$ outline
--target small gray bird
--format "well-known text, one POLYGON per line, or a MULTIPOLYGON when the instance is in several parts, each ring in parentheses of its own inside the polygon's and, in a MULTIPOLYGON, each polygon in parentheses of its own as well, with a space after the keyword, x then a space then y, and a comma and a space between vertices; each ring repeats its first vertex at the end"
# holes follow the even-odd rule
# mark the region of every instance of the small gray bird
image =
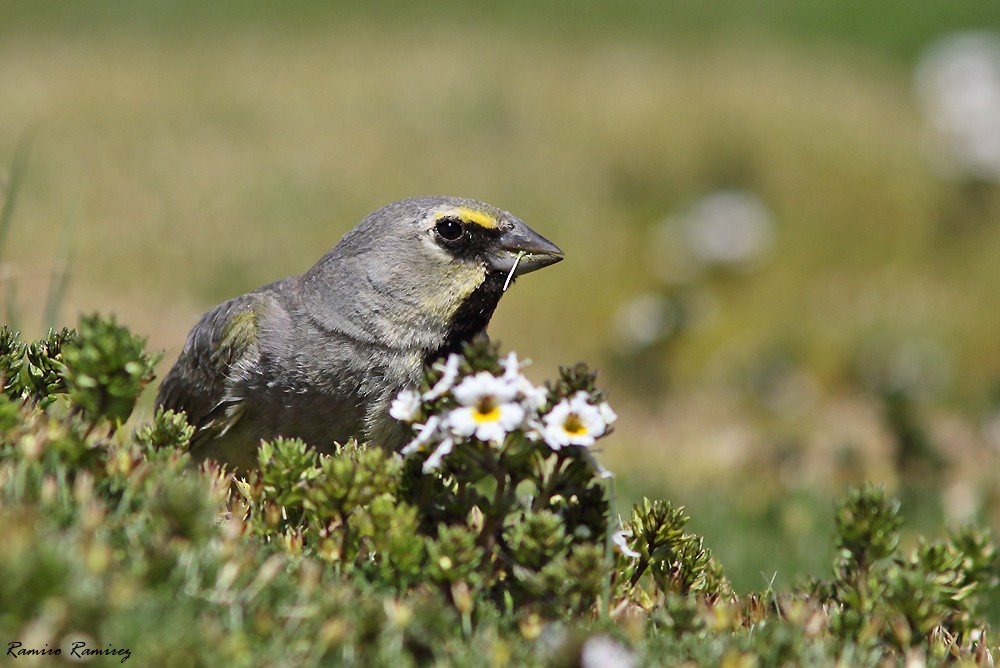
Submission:
POLYGON ((395 202, 367 216, 309 270, 227 301, 206 313, 190 332, 179 358, 160 386, 156 405, 183 412, 196 430, 190 446, 195 459, 211 458, 244 470, 256 468, 259 441, 280 436, 301 438, 320 451, 331 452, 334 444, 353 437, 398 449, 405 439, 401 426, 388 416, 388 406, 401 389, 418 385, 425 364, 460 347, 485 329, 511 278, 561 261, 562 251, 509 213, 473 200, 445 197, 419 197, 395 202))

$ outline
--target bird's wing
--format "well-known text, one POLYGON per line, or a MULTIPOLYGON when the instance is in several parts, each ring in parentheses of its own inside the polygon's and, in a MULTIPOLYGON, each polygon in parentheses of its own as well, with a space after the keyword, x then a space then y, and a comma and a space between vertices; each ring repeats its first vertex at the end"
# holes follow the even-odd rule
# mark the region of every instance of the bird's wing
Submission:
POLYGON ((238 420, 242 413, 239 399, 230 395, 231 373, 238 364, 245 364, 257 355, 257 314, 254 309, 257 295, 249 294, 229 301, 206 313, 190 332, 179 358, 160 386, 156 402, 157 406, 186 413, 188 422, 197 429, 192 439, 192 448, 225 432, 238 420))

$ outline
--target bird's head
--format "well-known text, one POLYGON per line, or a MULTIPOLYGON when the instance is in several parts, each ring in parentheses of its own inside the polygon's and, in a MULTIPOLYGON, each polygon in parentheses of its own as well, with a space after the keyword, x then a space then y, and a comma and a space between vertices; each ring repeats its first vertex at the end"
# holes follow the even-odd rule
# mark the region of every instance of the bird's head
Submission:
POLYGON ((395 202, 367 216, 310 272, 316 280, 328 275, 350 275, 350 279, 335 288, 341 292, 337 317, 362 327, 367 334, 385 338, 388 345, 395 347, 422 347, 432 356, 460 348, 461 344, 485 329, 501 297, 514 278, 563 260, 562 250, 507 212, 474 200, 449 197, 418 197, 395 202))

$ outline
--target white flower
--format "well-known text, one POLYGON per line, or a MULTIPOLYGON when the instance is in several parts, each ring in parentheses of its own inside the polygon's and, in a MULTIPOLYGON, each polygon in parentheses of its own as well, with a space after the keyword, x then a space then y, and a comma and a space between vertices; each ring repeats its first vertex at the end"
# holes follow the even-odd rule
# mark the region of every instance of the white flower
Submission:
POLYGON ((451 353, 443 365, 439 362, 435 363, 434 367, 442 372, 442 376, 434 386, 423 395, 423 400, 430 401, 438 398, 442 396, 450 390, 458 376, 459 368, 459 364, 461 359, 459 355, 451 353))
POLYGON ((764 258, 771 249, 774 223, 772 214, 766 204, 755 193, 741 190, 724 190, 708 194, 692 206, 684 219, 687 245, 692 255, 703 263, 734 266, 751 264, 764 258))
POLYGON ((414 421, 418 415, 421 404, 421 398, 420 394, 412 390, 407 389, 400 392, 391 404, 389 411, 390 416, 400 421, 409 423, 414 421))
POLYGON ((921 57, 916 70, 916 86, 928 121, 934 131, 943 162, 939 164, 952 172, 996 183, 1000 181, 1000 37, 988 32, 964 32, 946 36, 933 44, 921 57))
POLYGON ((525 415, 524 408, 514 401, 518 393, 517 388, 505 378, 498 378, 487 372, 480 372, 472 376, 466 377, 453 391, 454 396, 461 406, 452 410, 447 417, 447 423, 454 433, 466 437, 474 435, 482 441, 501 442, 508 433, 521 426, 525 415))
POLYGON ((623 527, 619 517, 619 530, 615 532, 611 535, 611 539, 622 554, 630 558, 638 558, 642 555, 630 547, 627 539, 633 536, 632 530, 628 530, 623 527))
POLYGON ((517 393, 517 388, 505 378, 499 378, 484 370, 472 376, 466 377, 454 390, 453 394, 457 401, 464 406, 471 406, 476 404, 486 397, 491 397, 501 404, 512 401, 517 393))
POLYGON ((528 411, 536 412, 542 408, 548 400, 548 390, 543 386, 536 386, 529 381, 525 376, 519 374, 513 382, 518 391, 523 396, 523 403, 528 411))
POLYGON ((522 366, 526 366, 529 362, 519 362, 513 350, 499 363, 504 370, 503 379, 512 385, 523 397, 526 410, 531 411, 537 411, 547 402, 547 388, 535 386, 519 371, 522 366))
POLYGON ((413 440, 400 451, 402 455, 407 455, 420 450, 436 434, 441 421, 440 417, 432 414, 424 425, 416 425, 417 435, 413 440))
POLYGON ((444 438, 428 459, 424 463, 422 469, 424 473, 434 470, 439 468, 445 455, 449 454, 452 450, 454 442, 451 438, 444 438))
POLYGON ((609 407, 605 412, 591 403, 587 392, 579 391, 572 397, 561 401, 543 418, 542 437, 553 450, 558 450, 567 445, 590 446, 606 431, 608 423, 604 416, 613 417, 609 407))

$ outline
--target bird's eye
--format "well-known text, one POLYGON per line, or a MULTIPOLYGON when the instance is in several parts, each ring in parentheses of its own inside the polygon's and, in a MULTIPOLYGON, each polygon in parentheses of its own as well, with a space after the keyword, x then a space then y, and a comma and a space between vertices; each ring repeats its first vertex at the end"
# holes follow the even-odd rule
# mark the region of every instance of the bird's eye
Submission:
POLYGON ((435 229, 438 235, 446 241, 453 242, 461 238, 464 233, 464 226, 460 221, 453 218, 443 218, 436 223, 435 229))

